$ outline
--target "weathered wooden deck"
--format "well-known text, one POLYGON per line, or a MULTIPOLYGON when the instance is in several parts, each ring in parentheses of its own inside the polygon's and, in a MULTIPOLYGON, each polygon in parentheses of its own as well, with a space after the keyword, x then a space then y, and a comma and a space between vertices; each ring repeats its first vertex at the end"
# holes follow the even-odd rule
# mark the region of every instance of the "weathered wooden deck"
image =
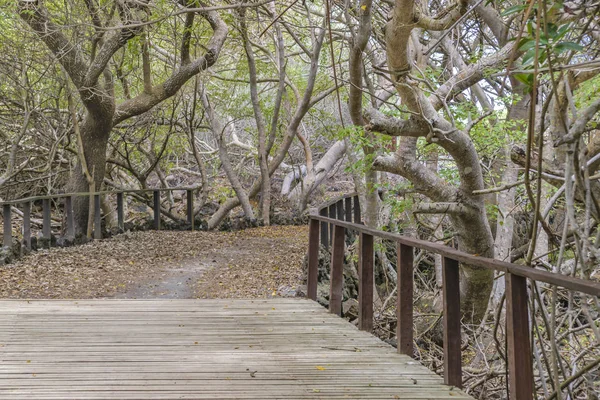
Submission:
POLYGON ((0 301, 0 399, 144 399, 445 399, 471 399, 462 392, 443 385, 442 379, 408 357, 396 353, 395 349, 328 312, 310 300, 274 299, 267 300, 160 300, 0 301))

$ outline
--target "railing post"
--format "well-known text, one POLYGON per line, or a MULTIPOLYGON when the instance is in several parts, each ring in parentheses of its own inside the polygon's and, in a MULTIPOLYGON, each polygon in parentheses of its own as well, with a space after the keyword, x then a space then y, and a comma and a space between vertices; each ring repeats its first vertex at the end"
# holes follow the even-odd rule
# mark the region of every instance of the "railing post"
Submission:
POLYGON ((27 202, 23 204, 23 237, 25 246, 27 250, 32 250, 31 241, 31 202, 27 202))
POLYGON ((316 301, 317 297, 318 274, 319 254, 319 235, 320 225, 319 221, 311 218, 309 228, 309 244, 308 265, 307 288, 307 294, 308 298, 316 301))
POLYGON ((3 207, 3 218, 4 228, 3 243, 4 247, 12 247, 12 235, 11 212, 11 205, 6 203, 3 207))
POLYGON ((509 392, 511 399, 526 400, 531 400, 533 397, 533 376, 532 355, 530 341, 530 331, 528 315, 527 288, 527 279, 507 272, 505 276, 506 286, 506 298, 507 306, 506 310, 507 326, 507 345, 509 392))
POLYGON ((42 235, 44 239, 48 240, 48 247, 51 247, 51 214, 50 205, 51 207, 50 199, 43 199, 43 220, 42 235))
POLYGON ((397 348, 399 353, 413 357, 414 353, 413 344, 413 266, 413 247, 399 243, 397 244, 397 292, 397 348))
POLYGON ((444 384, 462 388, 461 342, 460 294, 459 283, 459 265, 458 261, 444 256, 442 269, 443 275, 443 318, 444 322, 443 326, 444 346, 444 384))
POLYGON ((74 218, 73 210, 72 197, 68 195, 65 199, 65 203, 66 225, 66 236, 70 239, 74 239, 75 235, 74 218))
POLYGON ((371 332, 373 328, 373 275, 374 253, 374 239, 372 235, 360 233, 359 240, 359 313, 359 329, 364 331, 371 332))
POLYGON ((345 227, 334 225, 333 234, 330 279, 331 284, 329 302, 329 309, 331 313, 341 316, 342 308, 343 274, 344 247, 345 245, 345 227))
POLYGON ((101 199, 99 194, 95 194, 94 197, 94 239, 102 239, 101 220, 101 199))
POLYGON ((160 191, 156 190, 154 192, 153 190, 154 218, 154 227, 156 230, 160 230, 160 191))
POLYGON ((352 198, 350 197, 346 197, 344 201, 345 201, 344 209, 345 211, 345 221, 350 222, 352 222, 352 198))
POLYGON ((191 225, 191 229, 193 232, 194 228, 194 205, 193 190, 189 189, 188 189, 186 193, 187 211, 187 222, 191 225))
POLYGON ((360 204, 360 200, 358 195, 356 195, 353 200, 354 222, 354 223, 359 224, 361 223, 361 215, 360 204))
MULTIPOLYGON (((321 233, 320 237, 321 239, 321 243, 326 250, 329 248, 329 225, 325 222, 321 222, 321 233)), ((327 217, 327 209, 324 208, 319 211, 319 215, 326 217, 327 217)))
POLYGON ((121 233, 125 232, 124 231, 124 193, 122 192, 118 192, 117 195, 117 212, 118 228, 121 233))

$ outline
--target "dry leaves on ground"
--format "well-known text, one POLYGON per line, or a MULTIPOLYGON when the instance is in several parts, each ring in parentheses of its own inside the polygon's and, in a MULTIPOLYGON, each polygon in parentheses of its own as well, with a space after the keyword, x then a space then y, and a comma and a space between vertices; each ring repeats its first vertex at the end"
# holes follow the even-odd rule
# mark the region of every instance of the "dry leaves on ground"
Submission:
POLYGON ((195 262, 212 266, 209 270, 188 283, 197 287, 199 297, 264 297, 283 286, 297 287, 302 277, 302 259, 306 251, 307 239, 306 227, 266 227, 234 232, 195 232, 157 231, 128 233, 109 239, 69 248, 58 248, 36 252, 11 265, 0 267, 0 298, 88 298, 111 297, 124 292, 141 282, 147 283, 161 277, 185 263, 195 262))

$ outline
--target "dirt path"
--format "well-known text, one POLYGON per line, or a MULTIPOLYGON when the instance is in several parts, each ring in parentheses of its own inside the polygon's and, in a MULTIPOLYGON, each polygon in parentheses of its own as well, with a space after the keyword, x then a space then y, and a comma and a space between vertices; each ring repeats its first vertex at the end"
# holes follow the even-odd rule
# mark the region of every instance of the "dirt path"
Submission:
POLYGON ((307 228, 294 226, 284 227, 277 226, 251 229, 235 232, 143 232, 127 233, 108 240, 94 242, 81 246, 37 252, 12 265, 0 267, 0 298, 233 298, 263 298, 278 295, 293 295, 302 281, 302 261, 307 248, 307 228))

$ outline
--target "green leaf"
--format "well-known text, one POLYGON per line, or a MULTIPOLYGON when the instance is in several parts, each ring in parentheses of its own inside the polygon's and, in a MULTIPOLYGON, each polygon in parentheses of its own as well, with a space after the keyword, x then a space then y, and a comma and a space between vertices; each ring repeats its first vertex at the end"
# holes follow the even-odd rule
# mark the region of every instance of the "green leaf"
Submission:
POLYGON ((506 16, 510 15, 523 11, 526 7, 526 5, 515 5, 504 10, 501 14, 501 16, 506 16))
POLYGON ((554 49, 557 54, 560 54, 566 51, 571 50, 576 51, 580 51, 584 49, 580 44, 574 42, 570 42, 566 41, 567 42, 561 42, 555 45, 554 49))
POLYGON ((514 75, 515 78, 526 85, 530 87, 533 82, 533 74, 530 74, 520 73, 514 75))
POLYGON ((522 51, 527 51, 535 47, 535 40, 531 40, 527 38, 525 38, 521 40, 521 44, 519 45, 518 49, 522 51))
POLYGON ((522 59, 522 64, 525 65, 531 64, 536 53, 536 49, 535 48, 531 48, 525 53, 522 59))

